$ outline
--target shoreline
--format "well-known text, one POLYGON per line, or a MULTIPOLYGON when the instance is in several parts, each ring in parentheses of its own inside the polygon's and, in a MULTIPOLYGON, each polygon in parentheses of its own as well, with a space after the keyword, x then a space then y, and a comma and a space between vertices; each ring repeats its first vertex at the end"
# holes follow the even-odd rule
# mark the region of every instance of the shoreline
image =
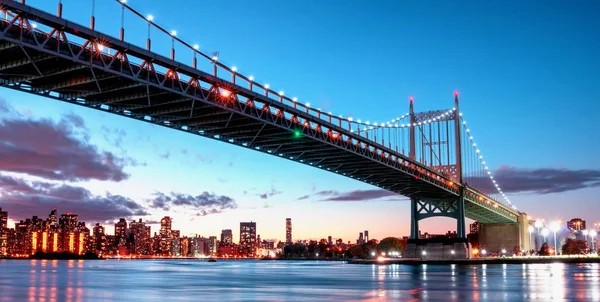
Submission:
POLYGON ((486 258, 464 259, 435 260, 419 259, 386 259, 382 260, 372 259, 366 259, 348 260, 348 264, 371 265, 375 264, 376 265, 421 265, 425 264, 440 265, 471 265, 494 264, 540 264, 563 263, 567 264, 588 263, 600 263, 600 257, 546 257, 524 258, 513 258, 508 257, 504 258, 486 258))

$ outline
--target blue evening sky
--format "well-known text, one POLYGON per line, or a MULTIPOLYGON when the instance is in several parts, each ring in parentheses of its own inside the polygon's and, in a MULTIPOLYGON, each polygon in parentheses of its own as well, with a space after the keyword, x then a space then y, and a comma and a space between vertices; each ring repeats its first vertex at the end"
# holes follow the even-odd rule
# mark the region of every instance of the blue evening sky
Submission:
MULTIPOLYGON (((408 96, 414 96, 416 111, 452 108, 454 90, 460 91, 461 111, 492 170, 504 165, 528 168, 600 169, 597 117, 600 107, 597 96, 600 80, 600 1, 260 1, 128 0, 131 6, 154 16, 156 22, 208 53, 219 51, 221 61, 256 79, 318 108, 371 121, 389 120, 408 112, 408 96)), ((197 218, 192 221, 184 213, 154 213, 153 219, 169 214, 175 217, 174 226, 188 233, 217 234, 222 227, 236 229, 240 220, 255 220, 263 238, 284 238, 284 218, 292 216, 296 238, 320 238, 331 235, 353 241, 360 230, 369 229, 373 237, 409 235, 409 204, 404 201, 386 201, 343 203, 297 200, 299 196, 310 194, 313 189, 347 191, 373 187, 339 176, 222 143, 61 103, 2 89, 0 95, 21 111, 30 111, 34 116, 59 118, 62 114, 73 112, 84 117, 92 134, 92 142, 107 150, 122 152, 102 137, 101 125, 127 132, 123 146, 127 155, 146 162, 148 166, 126 168, 133 177, 122 183, 89 182, 82 185, 96 192, 108 190, 143 201, 155 190, 198 194, 205 190, 234 197, 240 207, 229 212, 197 218), (282 192, 265 200, 243 191, 267 192, 273 188, 282 192), (199 154, 213 162, 202 161, 190 154, 199 154), (158 155, 166 152, 171 153, 167 161, 158 155)), ((593 222, 600 221, 599 191, 598 187, 545 195, 525 194, 510 196, 513 203, 532 216, 563 220, 578 216, 593 222)), ((121 10, 115 1, 97 0, 97 29, 117 37, 121 10)), ((91 0, 64 0, 66 18, 87 25, 91 0)), ((126 14, 126 40, 141 46, 145 45, 146 25, 131 14, 126 14)), ((454 228, 454 222, 446 219, 431 219, 422 223, 423 231, 442 232, 454 228)), ((167 56, 171 41, 153 31, 153 49, 167 56)), ((29 4, 55 13, 56 0, 27 0, 29 4)), ((191 55, 178 48, 177 59, 189 63, 191 55)))

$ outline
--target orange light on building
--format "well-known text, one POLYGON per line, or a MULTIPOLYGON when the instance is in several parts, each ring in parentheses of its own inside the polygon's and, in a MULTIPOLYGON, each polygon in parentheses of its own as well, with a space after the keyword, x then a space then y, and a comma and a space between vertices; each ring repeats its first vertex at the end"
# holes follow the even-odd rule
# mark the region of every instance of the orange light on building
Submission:
POLYGON ((479 250, 477 249, 473 249, 472 252, 473 255, 478 255, 479 254, 479 250))
POLYGON ((55 252, 59 251, 58 250, 58 233, 53 233, 53 247, 52 251, 55 252))
POLYGON ((69 234, 69 250, 70 252, 74 252, 74 233, 72 232, 70 233, 69 234))
POLYGON ((81 233, 79 235, 79 248, 78 252, 79 254, 83 254, 84 239, 84 235, 85 234, 81 233))
POLYGON ((44 231, 42 234, 42 251, 45 252, 46 252, 47 248, 47 232, 44 231))
POLYGON ((449 186, 453 186, 454 183, 451 181, 448 182, 449 186))
POLYGON ((37 232, 33 232, 32 235, 32 250, 31 254, 34 254, 37 250, 37 234, 38 234, 37 232))

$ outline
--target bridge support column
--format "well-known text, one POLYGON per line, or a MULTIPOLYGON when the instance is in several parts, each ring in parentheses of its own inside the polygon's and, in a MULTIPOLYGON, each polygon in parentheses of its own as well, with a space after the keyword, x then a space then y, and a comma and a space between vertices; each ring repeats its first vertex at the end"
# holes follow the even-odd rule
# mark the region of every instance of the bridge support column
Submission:
POLYGON ((466 238, 465 213, 465 202, 462 192, 461 195, 457 201, 457 210, 456 214, 457 224, 457 238, 466 238))
POLYGON ((418 199, 412 198, 411 199, 411 226, 410 239, 419 239, 419 222, 418 203, 418 199))

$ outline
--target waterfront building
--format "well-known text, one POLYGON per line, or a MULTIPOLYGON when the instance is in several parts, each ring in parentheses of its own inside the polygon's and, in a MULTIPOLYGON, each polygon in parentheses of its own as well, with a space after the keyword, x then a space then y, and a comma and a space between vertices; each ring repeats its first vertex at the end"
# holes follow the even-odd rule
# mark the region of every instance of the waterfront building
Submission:
POLYGON ((240 232, 239 251, 240 255, 250 257, 254 257, 255 253, 256 243, 256 222, 240 222, 240 232))
POLYGON ((8 255, 8 214, 6 211, 2 211, 2 208, 0 208, 0 257, 4 257, 8 255))
POLYGON ((124 218, 120 218, 120 220, 116 223, 114 225, 115 246, 120 250, 122 246, 126 245, 128 231, 128 227, 127 222, 124 218))
POLYGON ((232 230, 230 229, 223 229, 221 232, 221 243, 228 244, 229 244, 233 243, 233 239, 232 230))
POLYGON ((292 242, 292 223, 291 218, 286 218, 286 242, 287 244, 291 244, 292 242))
POLYGON ((105 228, 101 225, 98 222, 93 228, 93 232, 92 239, 93 243, 92 247, 92 251, 93 251, 99 255, 103 255, 106 251, 106 241, 105 228))
POLYGON ((151 250, 151 231, 150 226, 146 226, 142 219, 139 219, 139 221, 132 221, 129 225, 129 234, 128 236, 131 241, 130 246, 130 253, 137 255, 145 255, 150 254, 151 250))
POLYGON ((567 222, 567 229, 569 229, 571 231, 581 231, 586 230, 586 221, 581 219, 582 218, 574 218, 568 221, 567 222))
POLYGON ((159 253, 163 256, 168 256, 171 254, 172 246, 172 231, 171 226, 172 228, 172 219, 168 216, 163 217, 161 220, 160 238, 159 245, 159 253))

